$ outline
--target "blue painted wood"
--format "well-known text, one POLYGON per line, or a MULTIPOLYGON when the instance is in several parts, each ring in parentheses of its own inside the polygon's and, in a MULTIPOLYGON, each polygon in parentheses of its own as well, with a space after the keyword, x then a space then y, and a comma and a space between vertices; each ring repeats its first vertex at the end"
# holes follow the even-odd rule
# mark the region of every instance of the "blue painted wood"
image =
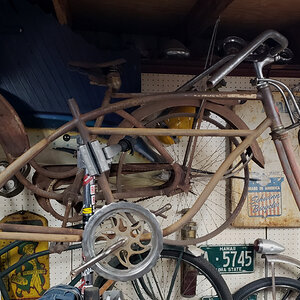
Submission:
MULTIPOLYGON (((101 103, 105 91, 102 87, 90 85, 87 76, 70 70, 68 66, 68 61, 103 62, 119 58, 125 58, 127 62, 122 69, 122 92, 140 92, 140 63, 138 53, 131 50, 119 51, 101 51, 89 44, 80 36, 71 31, 70 27, 60 25, 53 16, 45 14, 40 8, 29 3, 25 0, 12 1, 6 0, 0 0, 0 93, 4 95, 17 111, 25 123, 33 125, 33 116, 49 114, 70 115, 67 100, 72 97, 78 102, 81 113, 97 108, 101 103)), ((117 123, 117 118, 112 118, 106 122, 113 124, 117 123)))

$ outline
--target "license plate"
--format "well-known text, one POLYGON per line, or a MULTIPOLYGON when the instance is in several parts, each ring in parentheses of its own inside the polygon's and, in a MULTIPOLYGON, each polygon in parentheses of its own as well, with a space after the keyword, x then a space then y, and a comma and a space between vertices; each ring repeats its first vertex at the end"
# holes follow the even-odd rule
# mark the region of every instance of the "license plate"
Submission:
POLYGON ((204 257, 211 263, 212 263, 221 274, 225 274, 230 273, 230 274, 237 273, 249 273, 254 272, 254 245, 225 245, 223 246, 201 246, 200 248, 205 251, 204 257))

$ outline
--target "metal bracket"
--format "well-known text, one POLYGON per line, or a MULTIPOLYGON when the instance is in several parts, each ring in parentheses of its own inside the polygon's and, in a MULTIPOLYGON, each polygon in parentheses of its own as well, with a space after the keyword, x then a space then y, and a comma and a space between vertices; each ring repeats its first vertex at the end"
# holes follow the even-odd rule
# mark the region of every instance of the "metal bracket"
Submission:
POLYGON ((97 140, 83 144, 79 146, 78 156, 79 160, 78 167, 81 168, 86 168, 90 176, 99 175, 109 170, 113 158, 121 152, 124 152, 129 150, 133 151, 131 141, 126 139, 122 139, 118 144, 108 146, 104 144, 102 144, 97 140))
POLYGON ((118 154, 122 150, 120 145, 116 144, 117 145, 107 146, 101 145, 99 141, 97 140, 83 145, 79 146, 79 167, 83 167, 87 169, 87 171, 90 176, 99 175, 109 170, 111 161, 114 156, 118 154))

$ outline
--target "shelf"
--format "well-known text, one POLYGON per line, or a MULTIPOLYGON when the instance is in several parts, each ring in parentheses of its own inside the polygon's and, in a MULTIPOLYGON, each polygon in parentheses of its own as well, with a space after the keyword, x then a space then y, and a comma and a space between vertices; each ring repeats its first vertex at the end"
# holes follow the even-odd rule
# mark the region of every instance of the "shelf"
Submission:
MULTIPOLYGON (((185 74, 194 75, 199 74, 203 71, 204 67, 204 62, 199 60, 176 60, 159 59, 155 60, 141 60, 141 72, 144 73, 174 74, 185 74)), ((270 77, 290 77, 296 78, 300 77, 300 65, 274 65, 270 66, 266 66, 264 70, 265 70, 265 76, 270 77)), ((230 74, 230 76, 255 76, 253 65, 250 63, 243 63, 233 71, 230 74)))

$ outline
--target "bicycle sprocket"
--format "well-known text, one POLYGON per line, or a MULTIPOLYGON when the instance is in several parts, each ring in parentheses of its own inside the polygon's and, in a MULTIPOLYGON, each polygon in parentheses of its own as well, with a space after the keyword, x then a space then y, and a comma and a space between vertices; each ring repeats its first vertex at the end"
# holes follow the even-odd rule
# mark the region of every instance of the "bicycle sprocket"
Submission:
POLYGON ((90 260, 103 251, 121 239, 125 239, 126 243, 117 250, 92 266, 94 271, 105 278, 120 281, 125 281, 137 279, 150 271, 158 259, 163 247, 163 238, 161 229, 154 215, 148 210, 134 203, 122 202, 107 205, 96 212, 89 220, 84 230, 82 244, 83 254, 86 260, 90 260), (151 238, 147 240, 143 239, 144 233, 151 233, 151 238))

